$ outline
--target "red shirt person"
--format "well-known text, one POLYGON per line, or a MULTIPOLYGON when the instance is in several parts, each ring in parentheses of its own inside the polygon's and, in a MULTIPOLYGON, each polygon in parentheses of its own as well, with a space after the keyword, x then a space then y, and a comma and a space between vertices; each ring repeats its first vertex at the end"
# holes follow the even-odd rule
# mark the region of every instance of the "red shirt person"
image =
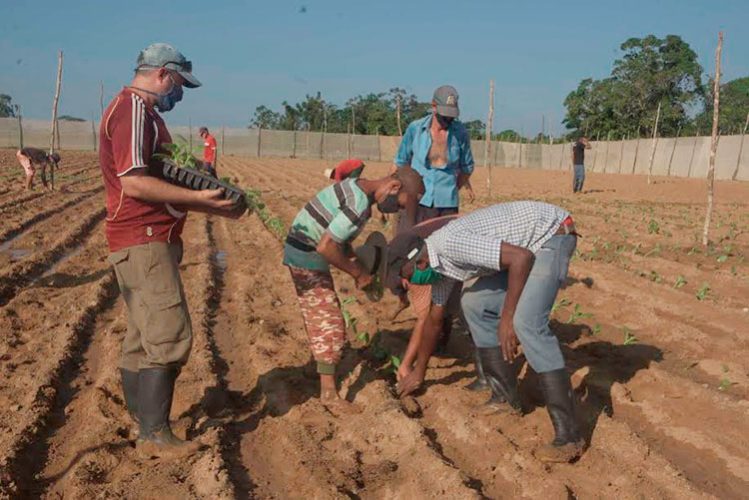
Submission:
POLYGON ((163 145, 172 139, 159 113, 171 110, 182 97, 182 87, 196 88, 201 84, 192 74, 192 64, 178 51, 165 43, 155 43, 140 53, 132 83, 118 94, 106 109, 100 128, 100 164, 105 187, 107 211, 106 232, 110 253, 108 259, 114 268, 120 290, 127 307, 128 329, 123 341, 120 364, 124 396, 128 410, 140 427, 137 448, 138 453, 146 457, 183 455, 197 450, 197 444, 180 440, 171 433, 169 418, 175 381, 182 365, 187 361, 192 343, 191 324, 179 271, 182 249, 181 235, 188 209, 223 214, 229 214, 232 203, 222 198, 221 190, 194 191, 168 183, 163 178, 155 153, 165 153, 163 145))
POLYGON ((325 176, 337 183, 342 181, 350 177, 359 178, 361 175, 365 166, 362 160, 354 158, 348 159, 341 162, 333 169, 326 169, 324 172, 325 176))
POLYGON ((201 127, 199 131, 200 136, 204 139, 204 166, 211 176, 217 177, 215 159, 216 161, 216 154, 217 148, 216 141, 213 135, 211 135, 206 127, 201 127))

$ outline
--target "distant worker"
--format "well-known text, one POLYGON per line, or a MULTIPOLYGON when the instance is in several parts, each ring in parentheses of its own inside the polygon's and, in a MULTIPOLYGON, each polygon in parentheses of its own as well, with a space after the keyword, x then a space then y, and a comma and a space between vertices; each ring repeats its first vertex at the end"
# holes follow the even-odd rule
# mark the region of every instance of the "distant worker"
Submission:
POLYGON ((33 189, 33 179, 37 166, 41 166, 41 178, 43 186, 47 189, 46 170, 47 167, 56 168, 61 159, 58 153, 52 153, 51 155, 40 149, 28 147, 17 151, 16 156, 19 162, 24 169, 26 177, 25 190, 33 189))
POLYGON ((323 174, 329 179, 333 180, 337 183, 342 181, 350 177, 353 178, 360 178, 365 165, 360 159, 352 158, 353 159, 348 159, 341 162, 333 169, 326 169, 323 174))
POLYGON ((583 135, 578 138, 578 140, 572 145, 572 157, 574 173, 573 174, 573 193, 577 193, 582 191, 585 178, 584 158, 585 154, 585 149, 591 149, 591 146, 587 137, 583 135))
MULTIPOLYGON (((408 164, 422 176, 426 191, 419 204, 416 217, 416 224, 436 217, 458 213, 459 199, 458 190, 467 184, 474 168, 474 161, 471 150, 470 138, 465 126, 455 118, 459 117, 458 94, 455 88, 446 84, 435 90, 431 104, 432 113, 409 124, 394 159, 393 172, 408 164)), ((406 229, 402 222, 398 230, 406 229)))
POLYGON ((216 152, 217 148, 216 141, 213 135, 211 135, 206 127, 202 127, 198 130, 200 135, 204 140, 204 167, 212 177, 217 177, 216 168, 216 152))
POLYGON ((181 235, 189 209, 228 216, 233 202, 223 199, 221 190, 192 190, 163 181, 155 153, 165 153, 164 144, 173 141, 159 112, 169 112, 183 97, 183 87, 194 88, 202 85, 192 74, 192 63, 170 45, 155 42, 140 53, 132 82, 117 94, 105 111, 100 130, 100 163, 106 195, 106 233, 109 249, 108 261, 113 265, 120 291, 127 308, 128 328, 122 342, 120 370, 126 408, 140 428, 135 450, 143 457, 183 456, 197 450, 198 444, 181 440, 173 434, 169 422, 176 380, 189 356, 192 344, 192 328, 179 266, 183 253, 181 235))

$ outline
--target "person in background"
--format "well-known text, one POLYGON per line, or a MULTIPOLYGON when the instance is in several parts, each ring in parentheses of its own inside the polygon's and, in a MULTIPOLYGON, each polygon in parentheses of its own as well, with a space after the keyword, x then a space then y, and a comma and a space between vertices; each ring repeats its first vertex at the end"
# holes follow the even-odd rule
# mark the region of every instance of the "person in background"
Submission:
POLYGON ((582 191, 585 178, 584 158, 585 154, 585 149, 591 149, 591 146, 587 137, 583 135, 578 138, 572 147, 573 177, 573 193, 577 193, 582 191))
POLYGON ((348 159, 341 162, 333 169, 326 169, 323 174, 329 179, 337 183, 342 181, 350 177, 357 178, 361 177, 365 165, 362 160, 354 158, 348 159))
POLYGON ((204 167, 211 176, 217 177, 216 168, 216 152, 217 148, 214 136, 210 134, 208 128, 204 126, 199 129, 199 133, 204 141, 204 167))
POLYGON ((41 167, 41 180, 44 187, 48 187, 46 176, 46 167, 56 168, 60 161, 60 157, 58 153, 49 154, 39 148, 28 147, 17 151, 16 155, 17 159, 23 168, 26 176, 25 187, 26 190, 33 189, 33 180, 36 170, 36 166, 41 167))

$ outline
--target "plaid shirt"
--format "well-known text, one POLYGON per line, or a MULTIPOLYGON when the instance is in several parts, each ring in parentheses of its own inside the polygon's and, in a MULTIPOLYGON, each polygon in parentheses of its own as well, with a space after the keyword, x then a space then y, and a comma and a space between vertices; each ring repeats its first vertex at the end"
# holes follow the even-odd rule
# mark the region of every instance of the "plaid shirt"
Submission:
POLYGON ((477 277, 492 274, 500 271, 501 242, 504 242, 527 249, 535 253, 553 236, 570 213, 560 208, 547 203, 531 201, 520 201, 493 205, 454 220, 425 239, 431 267, 446 278, 432 287, 432 302, 437 305, 445 305, 454 284, 458 281, 462 282, 477 277))

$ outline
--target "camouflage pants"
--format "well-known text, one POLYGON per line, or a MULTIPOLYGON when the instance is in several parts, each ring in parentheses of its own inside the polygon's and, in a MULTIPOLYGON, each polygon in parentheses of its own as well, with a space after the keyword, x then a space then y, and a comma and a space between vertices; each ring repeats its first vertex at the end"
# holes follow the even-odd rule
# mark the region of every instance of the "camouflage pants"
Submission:
POLYGON ((292 279, 296 289, 297 295, 309 340, 310 348, 317 363, 318 374, 334 374, 336 364, 340 361, 341 353, 345 340, 345 326, 338 298, 335 291, 332 276, 329 271, 318 271, 289 267, 292 279))

